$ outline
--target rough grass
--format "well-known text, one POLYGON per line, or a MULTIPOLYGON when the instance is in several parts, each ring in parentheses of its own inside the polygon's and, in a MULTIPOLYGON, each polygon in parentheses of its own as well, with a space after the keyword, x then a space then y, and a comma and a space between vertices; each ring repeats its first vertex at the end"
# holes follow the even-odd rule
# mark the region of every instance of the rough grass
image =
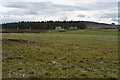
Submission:
POLYGON ((56 31, 50 31, 47 33, 34 33, 28 34, 22 33, 16 34, 18 33, 4 33, 3 35, 3 39, 16 39, 34 42, 35 43, 22 43, 9 41, 3 42, 3 60, 2 58, 3 64, 3 78, 54 78, 117 78, 118 72, 118 45, 117 34, 118 34, 117 30, 77 30, 73 31, 60 32, 56 31))

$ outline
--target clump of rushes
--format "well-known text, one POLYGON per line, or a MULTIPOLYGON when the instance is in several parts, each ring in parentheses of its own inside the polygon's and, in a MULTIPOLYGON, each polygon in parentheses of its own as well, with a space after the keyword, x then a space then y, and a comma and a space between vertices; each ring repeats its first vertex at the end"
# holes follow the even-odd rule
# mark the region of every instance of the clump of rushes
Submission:
POLYGON ((102 60, 103 58, 104 57, 99 58, 102 60))
POLYGON ((35 74, 34 71, 32 71, 28 74, 35 74))
POLYGON ((107 77, 107 74, 104 74, 104 77, 107 77))
POLYGON ((81 63, 83 63, 83 60, 80 60, 81 63))
POLYGON ((87 74, 86 73, 82 73, 81 76, 86 76, 87 74))
POLYGON ((63 67, 62 70, 68 70, 68 67, 63 67))
POLYGON ((20 66, 17 70, 23 70, 20 66))

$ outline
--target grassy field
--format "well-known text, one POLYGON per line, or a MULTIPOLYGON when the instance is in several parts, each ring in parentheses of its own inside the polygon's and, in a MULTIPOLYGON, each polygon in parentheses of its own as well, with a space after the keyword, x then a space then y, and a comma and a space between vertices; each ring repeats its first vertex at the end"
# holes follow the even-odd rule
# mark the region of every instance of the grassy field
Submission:
POLYGON ((50 31, 45 33, 3 33, 3 50, 2 54, 3 68, 3 78, 117 78, 118 76, 118 31, 116 30, 91 30, 85 29, 87 30, 78 30, 72 31, 60 32, 53 30, 50 31))

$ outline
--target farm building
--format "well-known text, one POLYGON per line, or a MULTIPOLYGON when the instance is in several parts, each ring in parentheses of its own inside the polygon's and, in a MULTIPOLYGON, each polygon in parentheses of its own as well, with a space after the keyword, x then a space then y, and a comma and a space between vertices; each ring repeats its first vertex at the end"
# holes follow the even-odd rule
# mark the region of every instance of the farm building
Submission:
POLYGON ((71 27, 68 29, 72 30, 76 30, 78 28, 76 27, 71 27))
POLYGON ((63 27, 59 26, 55 28, 57 30, 61 30, 62 28, 63 27))

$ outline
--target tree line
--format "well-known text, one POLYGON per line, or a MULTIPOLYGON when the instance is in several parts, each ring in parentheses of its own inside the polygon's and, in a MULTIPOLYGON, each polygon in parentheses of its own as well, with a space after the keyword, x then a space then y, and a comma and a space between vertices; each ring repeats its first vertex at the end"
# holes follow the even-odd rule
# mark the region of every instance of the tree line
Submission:
POLYGON ((29 21, 20 21, 22 22, 18 22, 6 23, 2 24, 2 27, 5 29, 55 29, 55 27, 60 26, 65 29, 69 29, 69 27, 77 27, 79 29, 83 29, 87 28, 87 27, 84 22, 80 21, 39 21, 35 22, 29 21))

